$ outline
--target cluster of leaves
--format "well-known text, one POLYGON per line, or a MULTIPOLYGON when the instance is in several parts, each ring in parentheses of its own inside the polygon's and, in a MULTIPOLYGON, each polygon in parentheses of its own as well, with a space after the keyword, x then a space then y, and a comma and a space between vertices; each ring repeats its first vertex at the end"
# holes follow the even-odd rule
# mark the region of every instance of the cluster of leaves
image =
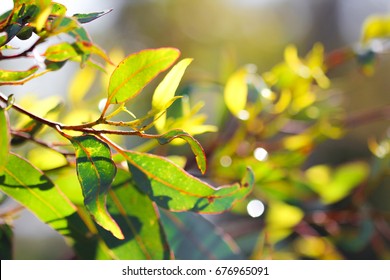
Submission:
POLYGON ((330 79, 326 75, 329 70, 352 59, 356 61, 364 74, 371 75, 379 52, 386 48, 377 48, 389 38, 389 18, 373 16, 367 20, 363 28, 361 43, 356 47, 347 47, 333 52, 326 57, 322 44, 316 44, 305 58, 299 57, 295 46, 287 46, 284 53, 284 62, 277 65, 268 72, 259 75, 252 64, 239 69, 228 78, 224 91, 225 103, 233 119, 227 123, 226 133, 219 135, 215 145, 217 149, 211 153, 211 177, 233 180, 243 173, 247 165, 252 167, 255 177, 254 192, 242 202, 236 205, 232 211, 237 214, 246 216, 249 210, 263 219, 262 227, 248 232, 243 231, 231 232, 244 250, 253 258, 286 258, 333 259, 359 257, 389 258, 389 229, 388 208, 379 203, 381 194, 386 193, 390 149, 388 139, 378 143, 372 139, 368 143, 375 157, 372 165, 363 160, 350 162, 335 166, 314 162, 311 156, 318 144, 328 139, 340 139, 347 133, 349 128, 358 124, 342 110, 339 93, 332 90, 330 79), (252 201, 256 205, 266 204, 266 211, 260 206, 253 210, 248 208, 252 201))
MULTIPOLYGON (((369 147, 375 157, 372 164, 362 161, 349 162, 336 166, 313 163, 310 155, 323 140, 342 138, 361 118, 351 118, 342 110, 339 93, 333 92, 328 70, 354 58, 364 74, 372 75, 378 53, 385 50, 390 28, 388 17, 371 17, 365 23, 360 44, 356 47, 346 47, 326 55, 322 44, 316 44, 305 57, 299 57, 297 48, 292 45, 286 47, 283 61, 261 76, 253 65, 245 65, 227 78, 223 94, 229 116, 223 129, 208 143, 206 152, 193 135, 216 131, 216 127, 205 124, 205 116, 199 113, 202 103, 191 106, 188 98, 174 95, 184 74, 193 59, 187 58, 178 61, 181 52, 173 48, 147 49, 126 57, 114 51, 108 55, 92 41, 82 24, 99 18, 110 11, 66 16, 66 6, 47 0, 14 0, 14 8, 0 16, 0 59, 9 61, 23 57, 32 59, 34 66, 17 71, 0 69, 0 85, 21 85, 48 72, 58 70, 68 61, 78 62, 82 67, 70 87, 69 102, 64 107, 56 96, 37 101, 31 98, 24 99, 0 93, 0 179, 1 201, 11 197, 65 237, 79 259, 152 259, 185 258, 204 259, 263 258, 294 258, 327 259, 347 258, 361 252, 380 258, 388 258, 389 229, 388 204, 382 204, 381 196, 389 191, 387 186, 390 152, 389 140, 369 140, 369 147), (257 219, 254 231, 249 227, 236 227, 230 231, 236 242, 200 214, 220 213, 231 209, 233 214, 243 217, 261 215, 261 228, 257 219), (175 155, 161 156, 158 151, 167 152, 164 145, 187 145, 194 156, 194 164, 207 179, 223 186, 216 188, 184 170, 186 159, 175 155), (144 107, 137 97, 153 84, 157 84, 148 107, 141 118, 131 107, 144 107), (27 39, 33 43, 24 50, 13 49, 12 42, 27 39), (67 40, 51 44, 41 54, 38 49, 59 35, 67 40), (168 114, 180 101, 180 114, 168 114), (165 71, 169 73, 158 83, 157 76, 165 71), (95 85, 100 74, 103 91, 95 85), (247 208, 254 203, 257 207, 253 213, 247 208), (261 203, 267 207, 262 215, 261 203), (209 166, 206 174, 206 153, 209 166), (232 185, 225 185, 235 181, 242 181, 232 185)), ((12 221, 18 212, 18 207, 0 214, 0 255, 2 259, 12 258, 12 221)), ((383 116, 383 111, 379 110, 371 119, 383 116)))
POLYGON ((28 56, 33 53, 38 63, 30 68, 17 71, 10 71, 2 70, 0 76, 0 85, 7 85, 22 84, 27 81, 51 71, 55 71, 61 68, 68 60, 80 62, 82 65, 86 64, 100 66, 91 59, 91 55, 96 55, 109 62, 109 59, 103 50, 94 44, 86 31, 80 24, 89 22, 109 12, 107 11, 99 13, 85 14, 76 14, 71 17, 66 16, 66 7, 58 3, 53 3, 49 0, 41 1, 22 1, 14 1, 14 8, 0 16, 0 49, 2 52, 0 56, 2 60, 28 56), (65 34, 70 37, 69 42, 64 42, 50 46, 41 57, 35 48, 46 41, 50 38, 61 34, 65 34), (31 45, 21 52, 20 50, 14 49, 10 43, 15 38, 22 40, 32 40, 31 45), (7 55, 2 54, 8 51, 12 54, 7 55))
MULTIPOLYGON (((92 61, 92 55, 97 55, 107 64, 106 69, 109 76, 104 99, 100 101, 101 112, 87 115, 89 119, 82 123, 78 114, 78 124, 66 125, 61 120, 64 116, 59 102, 53 98, 39 101, 39 105, 36 109, 30 104, 28 109, 19 104, 17 96, 0 94, 0 190, 34 213, 37 217, 66 237, 80 259, 165 259, 179 257, 191 245, 194 258, 239 258, 239 252, 223 235, 199 214, 204 213, 219 213, 227 210, 251 193, 254 180, 251 168, 247 169, 240 182, 216 188, 186 172, 175 160, 145 152, 145 147, 131 150, 124 148, 115 141, 119 136, 153 140, 151 147, 167 144, 178 138, 188 144, 194 154, 198 168, 204 174, 206 170, 206 158, 202 147, 196 139, 178 125, 192 122, 198 129, 198 133, 213 129, 202 124, 203 119, 194 108, 175 121, 165 117, 166 110, 176 101, 175 91, 191 59, 184 59, 176 63, 181 53, 175 48, 148 49, 128 56, 115 65, 103 51, 92 42, 82 24, 93 20, 107 13, 103 12, 66 16, 66 7, 53 1, 14 0, 14 8, 1 16, 0 26, 1 36, 0 59, 5 60, 33 56, 36 64, 29 69, 20 71, 0 70, 0 85, 18 85, 51 71, 58 70, 68 61, 79 62, 89 70, 91 66, 104 71, 104 66, 92 61), (161 73, 171 68, 154 92, 150 110, 142 118, 137 118, 126 108, 126 104, 136 103, 136 96, 161 73), (50 38, 61 34, 68 36, 68 40, 51 45, 41 54, 37 53, 37 47, 50 38), (17 39, 24 40, 32 37, 36 38, 35 42, 25 51, 12 50, 12 42, 17 39), (207 245, 208 241, 219 248, 218 255, 214 255, 207 245), (156 135, 145 132, 156 125, 161 133, 156 135), (202 237, 211 233, 212 238, 205 241, 202 237), (17 51, 10 55, 3 55, 7 51, 17 51), (133 117, 129 122, 122 114, 133 117)), ((16 212, 12 210, 2 214, 1 230, 2 258, 11 257, 12 227, 8 224, 16 212)), ((88 91, 88 83, 85 79, 86 84, 83 91, 88 91)))

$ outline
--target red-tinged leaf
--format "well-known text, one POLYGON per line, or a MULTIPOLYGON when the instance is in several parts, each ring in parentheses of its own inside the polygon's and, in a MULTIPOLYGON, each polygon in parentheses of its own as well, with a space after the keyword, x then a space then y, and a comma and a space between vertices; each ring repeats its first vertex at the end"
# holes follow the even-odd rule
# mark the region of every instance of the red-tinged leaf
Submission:
POLYGON ((168 143, 177 138, 180 138, 184 140, 190 145, 191 149, 195 155, 197 164, 202 174, 204 174, 206 170, 206 157, 203 149, 199 142, 196 139, 186 132, 180 129, 176 129, 168 132, 159 136, 158 137, 157 139, 160 144, 164 144, 168 143))
POLYGON ((179 50, 172 48, 162 48, 158 49, 147 49, 131 55, 122 61, 113 72, 110 79, 108 91, 108 99, 107 104, 116 104, 123 103, 133 98, 140 93, 142 89, 160 73, 169 68, 176 61, 180 54, 179 50))
POLYGON ((129 168, 138 187, 160 206, 167 209, 178 212, 187 211, 192 211, 200 213, 219 213, 228 210, 237 202, 245 198, 251 192, 254 182, 253 174, 249 167, 241 183, 237 183, 233 185, 225 186, 214 188, 210 185, 189 174, 179 167, 167 159, 154 155, 130 151, 123 154, 127 161, 129 168))
POLYGON ((75 149, 76 157, 76 167, 79 181, 81 185, 83 193, 85 206, 96 222, 101 226, 112 233, 117 239, 123 239, 124 237, 120 228, 108 212, 106 206, 106 198, 107 194, 116 174, 116 167, 111 158, 111 151, 107 144, 98 139, 92 135, 85 135, 71 138, 70 139, 75 149))
POLYGON ((32 75, 36 72, 37 72, 39 68, 38 66, 34 66, 29 69, 25 71, 11 71, 0 69, 0 86, 3 82, 5 83, 15 81, 19 81, 24 79, 32 75))

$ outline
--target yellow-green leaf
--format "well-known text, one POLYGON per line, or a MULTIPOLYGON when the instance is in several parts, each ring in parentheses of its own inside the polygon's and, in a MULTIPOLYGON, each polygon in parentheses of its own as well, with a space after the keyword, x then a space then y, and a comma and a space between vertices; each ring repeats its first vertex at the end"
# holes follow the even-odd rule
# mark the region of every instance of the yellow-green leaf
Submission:
POLYGON ((158 49, 149 49, 138 52, 129 56, 120 63, 114 71, 111 76, 108 91, 107 107, 110 104, 116 104, 123 103, 133 98, 140 93, 142 89, 160 73, 168 68, 176 61, 180 54, 179 50, 172 48, 162 48, 158 49))
POLYGON ((247 101, 248 90, 247 83, 247 79, 248 71, 247 67, 243 67, 231 75, 228 80, 225 87, 224 92, 224 97, 225 103, 227 107, 232 114, 236 116, 245 109, 247 101))
POLYGON ((1 47, 7 42, 8 38, 8 34, 5 32, 0 32, 0 47, 1 47))
POLYGON ((29 162, 17 155, 11 153, 3 172, 0 176, 0 189, 5 193, 29 209, 39 218, 62 234, 66 235, 70 233, 68 217, 76 213, 76 207, 70 202, 57 186, 55 186, 52 182, 43 172, 32 166, 29 162))
POLYGON ((74 106, 79 106, 81 102, 92 86, 94 81, 95 81, 96 75, 96 71, 93 69, 89 67, 85 67, 85 68, 79 70, 78 72, 73 79, 70 84, 69 93, 70 98, 74 106))
POLYGON ((53 150, 45 148, 38 147, 33 149, 28 152, 28 158, 31 163, 38 168, 42 170, 48 170, 58 168, 67 165, 67 160, 64 155, 61 154, 53 150))
POLYGON ((58 44, 50 46, 46 51, 44 55, 48 60, 56 62, 64 61, 78 56, 80 55, 76 50, 73 45, 67 42, 63 42, 58 44))
POLYGON ((365 43, 372 39, 377 38, 389 37, 390 35, 390 16, 388 15, 384 16, 378 15, 374 15, 376 16, 371 16, 366 19, 363 25, 361 39, 362 42, 365 43))
POLYGON ((48 3, 42 4, 40 6, 40 12, 33 23, 32 24, 36 29, 39 33, 42 30, 45 25, 46 21, 47 21, 50 14, 52 10, 52 8, 50 4, 51 1, 45 1, 48 3))
POLYGON ((310 168, 306 171, 306 175, 309 181, 309 186, 318 193, 323 203, 327 204, 334 203, 344 198, 365 179, 367 178, 369 171, 369 167, 364 162, 355 162, 340 166, 336 170, 332 170, 328 167, 323 165, 318 165, 310 168))
POLYGON ((173 99, 178 86, 183 76, 186 69, 193 59, 186 58, 182 60, 175 65, 165 77, 161 83, 157 87, 154 93, 152 100, 152 108, 159 110, 163 110, 166 108, 166 104, 170 102, 173 99))
POLYGON ((280 201, 273 201, 268 204, 268 209, 265 221, 266 223, 266 230, 269 235, 270 242, 275 243, 288 236, 292 231, 293 227, 297 225, 301 221, 304 216, 304 212, 299 208, 285 203, 280 201))
POLYGON ((53 4, 52 2, 52 9, 50 15, 51 16, 58 16, 60 17, 65 16, 67 10, 66 6, 65 6, 62 4, 54 2, 53 4))
POLYGON ((19 81, 24 79, 32 75, 36 72, 37 72, 39 68, 38 66, 34 66, 29 69, 25 71, 11 71, 0 69, 0 86, 2 82, 7 83, 5 82, 19 81))

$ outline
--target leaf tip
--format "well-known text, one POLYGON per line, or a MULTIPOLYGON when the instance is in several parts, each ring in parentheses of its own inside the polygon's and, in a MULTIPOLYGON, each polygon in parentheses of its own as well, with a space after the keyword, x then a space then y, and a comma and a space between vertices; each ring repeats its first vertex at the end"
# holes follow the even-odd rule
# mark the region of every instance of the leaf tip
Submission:
POLYGON ((251 167, 247 166, 245 175, 244 176, 241 182, 241 186, 247 188, 251 188, 253 187, 255 182, 255 178, 254 173, 251 167))

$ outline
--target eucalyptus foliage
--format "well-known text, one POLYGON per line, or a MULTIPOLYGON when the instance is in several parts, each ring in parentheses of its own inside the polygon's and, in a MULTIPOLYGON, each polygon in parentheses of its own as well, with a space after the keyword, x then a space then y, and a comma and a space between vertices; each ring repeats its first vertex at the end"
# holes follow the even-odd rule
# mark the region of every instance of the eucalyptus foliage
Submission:
MULTIPOLYGON (((14 8, 1 16, 1 60, 7 60, 34 55, 37 63, 33 67, 16 71, 0 70, 0 85, 21 85, 30 80, 61 68, 66 62, 78 62, 83 67, 93 67, 103 71, 105 66, 95 60, 95 58, 113 68, 108 79, 106 98, 97 119, 73 125, 67 125, 59 121, 60 106, 57 101, 40 104, 39 114, 17 103, 17 96, 1 94, 1 112, 0 116, 1 142, 0 189, 64 236, 74 248, 78 258, 113 259, 168 259, 176 256, 165 233, 167 229, 171 235, 174 231, 182 232, 173 224, 165 225, 160 217, 161 208, 173 212, 187 212, 216 214, 227 210, 250 193, 254 182, 252 171, 249 167, 240 183, 219 187, 215 187, 193 176, 168 158, 125 148, 114 141, 115 136, 144 138, 153 141, 155 145, 165 145, 175 139, 182 139, 192 150, 201 173, 206 173, 206 159, 202 146, 194 137, 179 127, 164 129, 165 112, 180 96, 174 95, 186 68, 193 60, 188 58, 176 63, 181 51, 174 48, 148 49, 129 55, 115 65, 103 50, 93 42, 82 24, 92 21, 110 12, 106 11, 87 14, 66 15, 66 6, 50 1, 14 1, 14 8), (144 88, 160 74, 172 68, 156 89, 150 111, 143 117, 130 120, 117 117, 124 112, 134 116, 125 106, 134 101, 144 88), (44 164, 31 154, 25 156, 13 148, 33 144, 47 151, 42 154, 49 165, 44 164), (26 51, 20 52, 13 50, 9 42, 16 37, 22 40, 28 39, 34 34, 37 39, 26 51), (41 54, 37 54, 36 48, 51 38, 60 34, 67 37, 66 41, 51 45, 41 54), (160 134, 145 133, 157 120, 164 131, 160 134), (11 55, 2 55, 5 50, 13 51, 11 55), (57 140, 49 141, 49 134, 57 140)), ((221 257, 227 258, 238 254, 216 229, 212 234, 217 242, 224 244, 225 252, 221 257)), ((9 234, 9 227, 5 224, 2 228, 9 234)), ((200 215, 199 223, 207 224, 200 215)), ((7 246, 9 255, 11 246, 7 246)))
MULTIPOLYGON (((326 54, 322 44, 316 43, 307 55, 302 56, 294 45, 287 45, 283 61, 264 73, 259 73, 254 65, 244 65, 220 81, 213 81, 221 90, 225 118, 220 131, 210 138, 206 150, 194 136, 217 131, 217 127, 205 123, 206 116, 200 112, 202 102, 192 105, 186 95, 180 97, 176 92, 193 58, 182 58, 179 49, 168 47, 142 50, 126 56, 117 50, 107 53, 94 42, 83 25, 108 14, 110 10, 69 16, 64 5, 48 0, 14 0, 14 7, 0 16, 0 60, 12 62, 21 58, 34 60, 32 66, 15 70, 0 69, 0 86, 17 86, 54 71, 60 71, 65 64, 75 62, 81 66, 71 84, 65 105, 56 95, 36 101, 33 97, 21 98, 17 95, 0 93, 0 204, 10 197, 21 205, 0 214, 0 255, 3 260, 13 258, 13 221, 24 207, 64 237, 78 259, 278 259, 287 258, 332 259, 347 258, 348 254, 372 248, 379 259, 390 256, 388 247, 390 226, 388 205, 377 203, 388 190, 390 148, 389 139, 369 139, 368 146, 374 156, 372 161, 354 161, 335 166, 325 163, 308 165, 307 160, 320 142, 330 139, 341 139, 351 127, 363 122, 388 116, 388 107, 356 117, 348 116, 341 106, 335 106, 332 100, 338 97, 332 90, 332 80, 328 74, 331 69, 352 60, 364 74, 373 75, 375 62, 379 55, 377 45, 390 37, 389 16, 372 16, 364 24, 359 48, 350 46, 326 54), (231 226, 224 230, 217 226, 218 219, 211 220, 205 215, 225 213, 246 221, 248 209, 252 202, 265 204, 265 212, 254 226, 231 226), (155 88, 146 112, 141 116, 129 109, 138 105, 139 99, 151 86, 155 88), (189 158, 167 153, 167 145, 186 147, 191 154, 189 158), (11 41, 33 39, 25 50, 13 49, 11 41)), ((190 87, 202 89, 197 80, 190 87)))

